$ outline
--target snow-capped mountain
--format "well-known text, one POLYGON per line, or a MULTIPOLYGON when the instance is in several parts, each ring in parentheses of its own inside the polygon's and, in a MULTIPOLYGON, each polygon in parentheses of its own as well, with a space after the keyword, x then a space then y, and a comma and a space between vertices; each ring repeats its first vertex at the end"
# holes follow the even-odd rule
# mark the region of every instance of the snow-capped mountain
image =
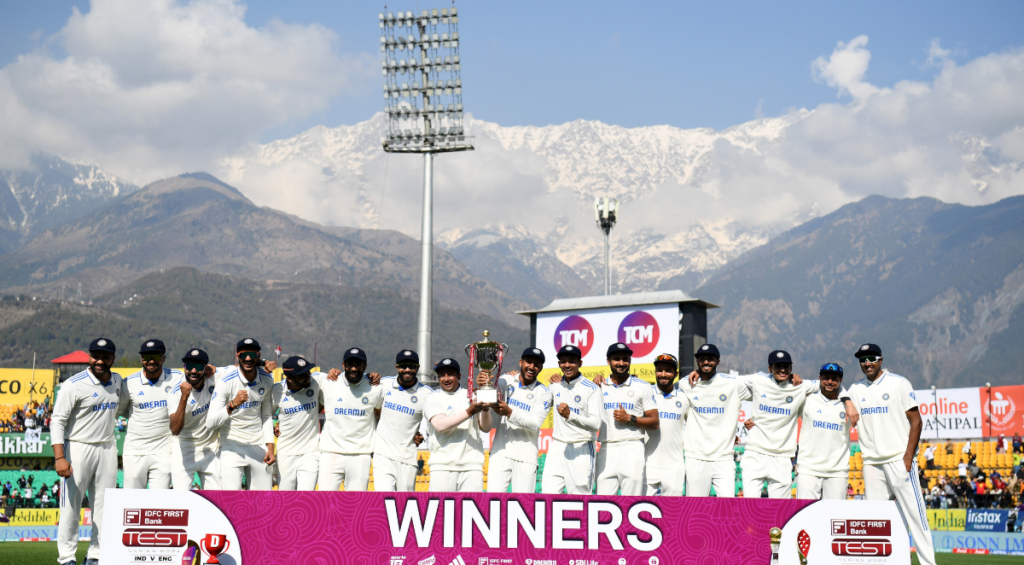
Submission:
POLYGON ((16 248, 33 235, 83 216, 118 197, 136 191, 138 187, 123 181, 92 164, 73 164, 53 155, 37 154, 32 157, 29 168, 22 170, 0 170, 0 253, 16 248))
MULTIPOLYGON (((662 288, 695 288, 722 264, 778 233, 816 215, 814 202, 802 202, 771 223, 759 223, 733 213, 720 185, 722 152, 763 160, 788 127, 809 114, 801 110, 779 118, 760 119, 721 132, 665 126, 626 128, 582 120, 548 127, 507 127, 466 117, 467 130, 474 138, 475 152, 435 156, 435 221, 439 242, 480 276, 527 303, 538 304, 552 297, 585 295, 601 291, 603 266, 602 237, 593 220, 593 197, 606 195, 620 199, 620 223, 612 232, 613 291, 629 292, 662 288), (513 265, 527 269, 514 276, 507 275, 513 265)), ((222 161, 220 174, 255 201, 323 224, 394 229, 417 238, 419 230, 422 175, 421 157, 385 154, 379 146, 386 122, 381 114, 355 126, 315 127, 293 138, 275 141, 222 161)))

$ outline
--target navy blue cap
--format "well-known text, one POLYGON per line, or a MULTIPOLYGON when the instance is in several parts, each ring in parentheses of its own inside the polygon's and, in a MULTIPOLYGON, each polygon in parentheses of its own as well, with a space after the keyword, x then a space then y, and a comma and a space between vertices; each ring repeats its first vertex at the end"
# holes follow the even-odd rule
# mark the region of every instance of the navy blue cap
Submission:
POLYGON ((520 357, 525 358, 530 357, 538 359, 543 363, 545 360, 545 354, 541 349, 537 348, 528 348, 523 351, 520 357))
POLYGON ((358 348, 349 348, 344 354, 343 358, 343 362, 347 361, 352 358, 359 359, 367 363, 367 357, 365 353, 362 349, 358 348))
POLYGON ((419 359, 418 355, 415 351, 409 350, 401 350, 396 356, 396 364, 407 363, 411 362, 412 363, 419 364, 419 359))
POLYGON ((867 343, 860 346, 855 354, 855 357, 858 358, 866 356, 873 356, 882 357, 882 352, 881 347, 875 344, 867 343))
POLYGON ((203 349, 192 349, 187 351, 185 355, 182 359, 182 363, 201 363, 205 365, 209 363, 209 356, 203 349))
POLYGON ((437 363, 434 368, 435 372, 439 372, 442 369, 454 369, 457 373, 461 374, 461 368, 457 360, 450 358, 444 358, 437 363))
POLYGON ((95 352, 102 352, 116 354, 116 347, 113 341, 106 338, 97 338, 91 342, 88 349, 90 353, 95 352))
POLYGON ((783 350, 774 350, 769 354, 768 359, 768 365, 770 366, 774 364, 786 363, 791 364, 793 363, 792 359, 789 353, 783 350))
POLYGON ((166 348, 163 342, 157 339, 149 340, 143 343, 140 348, 140 354, 157 353, 162 354, 166 354, 166 348))
POLYGON ((286 376, 300 376, 310 372, 314 365, 301 356, 292 356, 285 360, 282 366, 283 371, 286 376))
POLYGON ((261 348, 259 342, 253 338, 244 338, 237 343, 235 350, 236 352, 243 351, 261 351, 261 348))
POLYGON ((839 365, 835 363, 827 363, 822 366, 819 372, 819 375, 832 374, 842 377, 844 373, 843 368, 839 365))
POLYGON ((618 342, 609 346, 607 351, 607 355, 609 356, 614 353, 627 353, 631 356, 633 352, 625 343, 618 342))
POLYGON ((706 343, 698 348, 694 356, 712 356, 720 358, 720 354, 718 349, 715 345, 710 343, 706 343))
POLYGON ((572 356, 578 358, 582 359, 582 351, 578 347, 571 345, 565 345, 558 350, 557 357, 560 358, 564 355, 572 356))

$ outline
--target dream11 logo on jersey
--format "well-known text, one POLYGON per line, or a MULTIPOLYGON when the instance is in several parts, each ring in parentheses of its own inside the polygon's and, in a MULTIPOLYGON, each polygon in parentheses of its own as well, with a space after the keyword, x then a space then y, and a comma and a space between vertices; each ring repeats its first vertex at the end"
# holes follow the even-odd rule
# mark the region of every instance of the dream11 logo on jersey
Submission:
POLYGON ((645 311, 635 311, 625 317, 618 327, 618 341, 629 346, 633 353, 634 358, 644 357, 650 354, 660 341, 660 328, 655 318, 649 313, 645 311))
POLYGON ((594 332, 590 323, 583 316, 573 315, 564 319, 558 326, 555 331, 554 340, 554 347, 556 352, 564 346, 570 345, 579 348, 581 353, 581 359, 585 358, 592 346, 594 341, 594 332))

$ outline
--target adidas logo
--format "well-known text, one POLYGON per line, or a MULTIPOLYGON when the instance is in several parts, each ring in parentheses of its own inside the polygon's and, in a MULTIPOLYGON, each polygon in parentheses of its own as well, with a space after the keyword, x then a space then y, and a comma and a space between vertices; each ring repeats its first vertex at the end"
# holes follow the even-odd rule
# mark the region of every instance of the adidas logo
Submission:
POLYGON ((465 562, 461 556, 462 555, 458 555, 447 565, 466 565, 465 562))
POLYGON ((144 391, 140 391, 138 394, 138 396, 142 396, 144 395, 144 391))
POLYGON ((338 402, 343 402, 343 397, 339 397, 337 401, 338 402))
POLYGON ((451 410, 453 408, 450 404, 447 408, 447 410, 451 410))
POLYGON ((762 397, 760 398, 766 398, 766 394, 762 394, 762 397))
POLYGON ((91 396, 93 397, 97 397, 99 396, 97 392, 93 392, 95 393, 91 396))
POLYGON ((818 414, 821 414, 822 412, 819 408, 817 411, 818 414))

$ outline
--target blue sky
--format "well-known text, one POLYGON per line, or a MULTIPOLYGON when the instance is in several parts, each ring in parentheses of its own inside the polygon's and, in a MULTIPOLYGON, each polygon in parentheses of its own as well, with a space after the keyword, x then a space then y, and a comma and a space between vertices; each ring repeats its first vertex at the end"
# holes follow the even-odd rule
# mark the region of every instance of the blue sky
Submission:
MULTIPOLYGON (((614 2, 500 2, 459 1, 465 105, 479 118, 505 125, 548 125, 585 118, 628 127, 663 124, 685 128, 704 127, 723 129, 763 115, 778 116, 795 107, 811 108, 837 99, 836 89, 814 81, 810 62, 832 52, 838 42, 867 34, 872 57, 865 81, 885 88, 903 80, 929 81, 939 69, 926 65, 930 41, 937 39, 957 63, 1024 45, 1024 2, 867 2, 842 4, 815 2, 662 2, 646 4, 614 2)), ((277 19, 288 24, 320 24, 333 32, 332 49, 341 54, 364 54, 378 58, 376 14, 384 4, 316 1, 249 1, 244 22, 258 29, 277 19)), ((65 26, 74 7, 89 13, 89 1, 49 0, 45 2, 6 2, 0 10, 0 68, 35 50, 65 26)), ((354 124, 365 120, 380 108, 378 77, 362 76, 348 89, 331 95, 325 108, 266 127, 259 136, 262 141, 291 136, 314 125, 354 124)), ((391 11, 447 6, 405 1, 387 5, 391 11)), ((60 42, 51 40, 47 48, 56 59, 62 56, 60 42)))

